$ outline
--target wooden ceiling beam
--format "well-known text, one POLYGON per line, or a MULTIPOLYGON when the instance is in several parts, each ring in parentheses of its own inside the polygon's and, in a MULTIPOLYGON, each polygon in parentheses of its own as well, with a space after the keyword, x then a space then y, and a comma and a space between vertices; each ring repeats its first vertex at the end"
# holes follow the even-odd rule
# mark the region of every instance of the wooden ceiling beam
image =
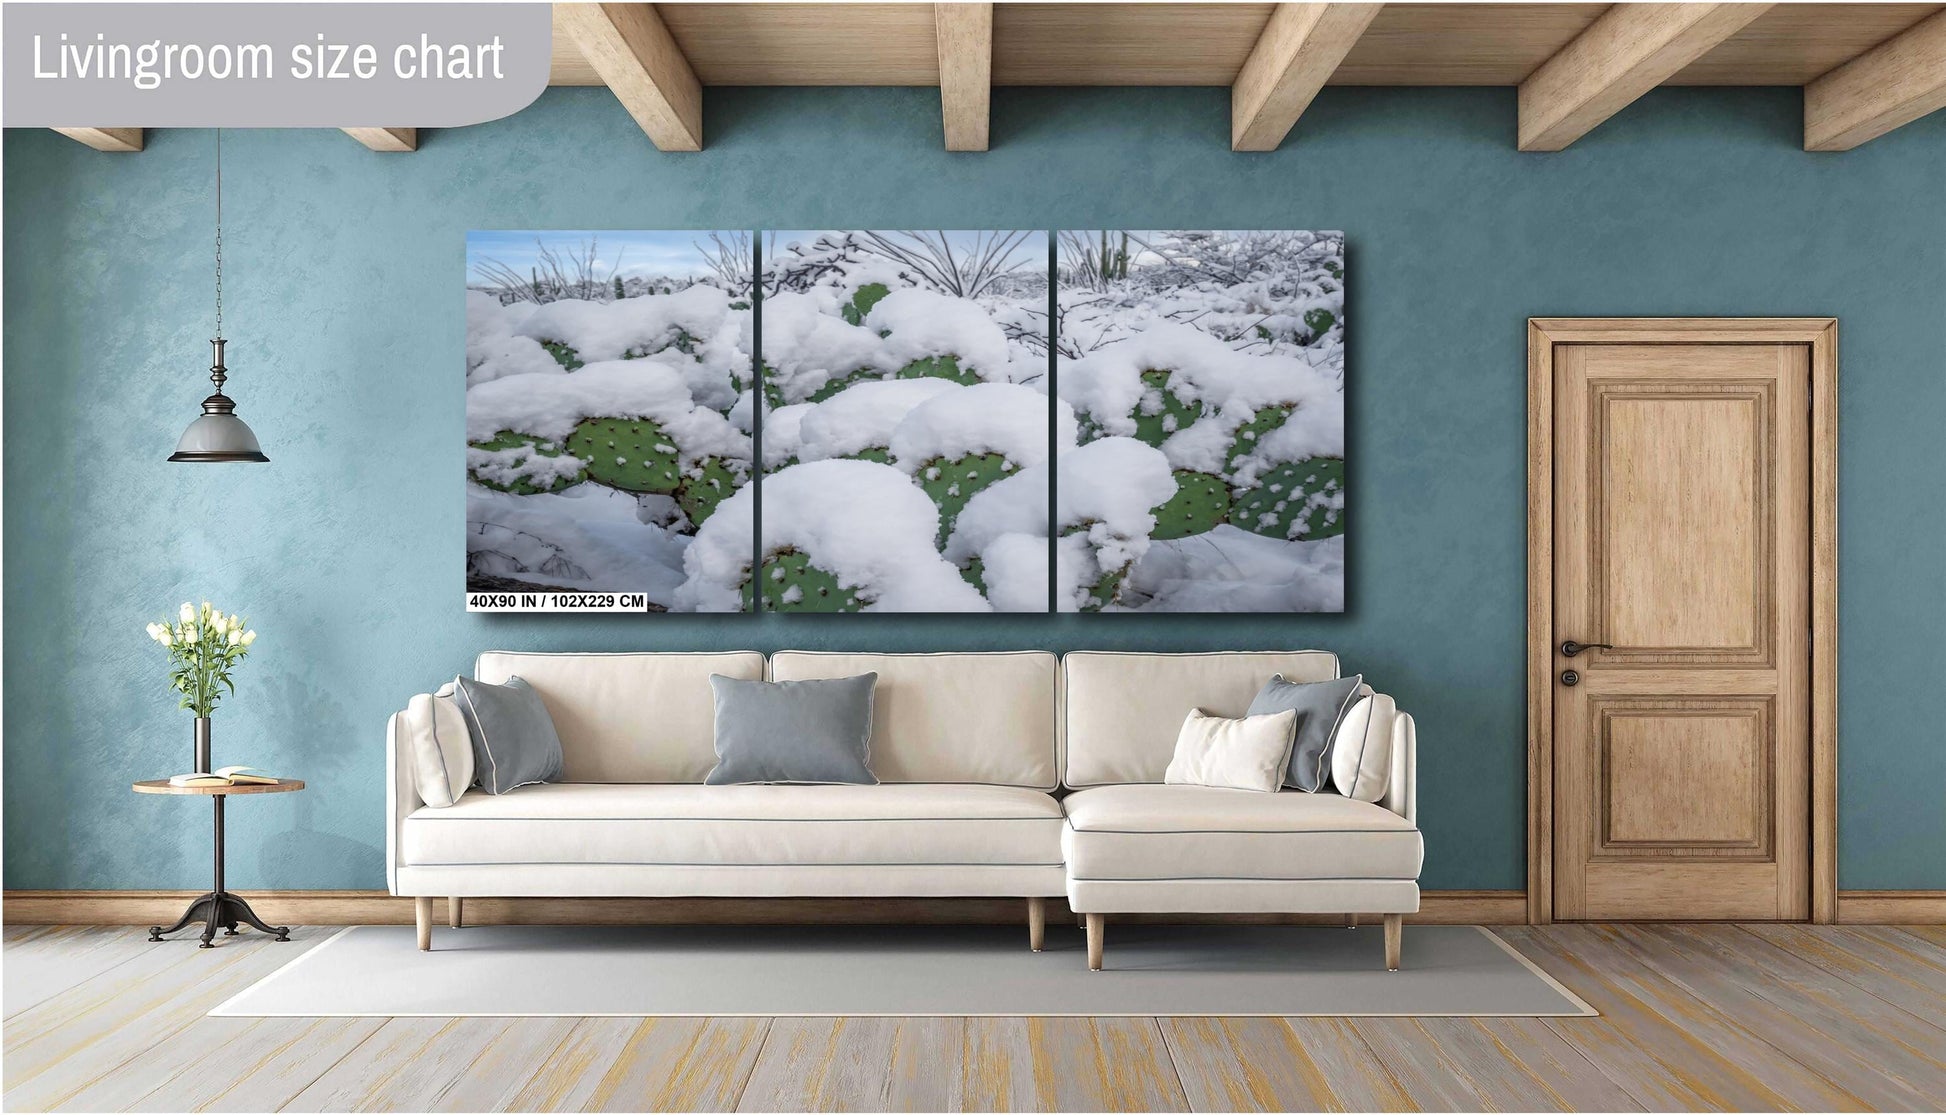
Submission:
POLYGON ((1522 82, 1518 90, 1518 148, 1523 151, 1559 151, 1742 29, 1771 6, 1765 4, 1655 3, 1617 3, 1522 82))
POLYGON ((416 152, 418 141, 417 128, 341 128, 343 132, 373 151, 382 152, 416 152))
POLYGON ((651 3, 561 3, 554 6, 556 23, 568 33, 583 56, 658 148, 665 151, 698 151, 702 149, 701 86, 693 70, 651 3))
POLYGON ((121 153, 140 152, 144 149, 145 135, 143 128, 54 128, 55 131, 99 151, 121 153))
POLYGON ((988 151, 993 51, 993 5, 989 3, 936 3, 934 13, 946 150, 953 151, 988 151))
POLYGON ((1382 8, 1378 3, 1279 3, 1274 10, 1232 86, 1232 149, 1236 151, 1274 151, 1382 8))
POLYGON ((1946 11, 1942 11, 1810 83, 1804 89, 1804 148, 1808 151, 1846 151, 1946 106, 1946 11))

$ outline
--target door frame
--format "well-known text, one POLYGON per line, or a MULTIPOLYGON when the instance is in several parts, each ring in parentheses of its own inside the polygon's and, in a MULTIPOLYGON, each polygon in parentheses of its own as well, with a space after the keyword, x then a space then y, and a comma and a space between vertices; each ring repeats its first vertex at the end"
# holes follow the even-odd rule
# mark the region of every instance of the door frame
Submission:
POLYGON ((1528 318, 1527 651, 1527 911, 1530 924, 1547 924, 1553 921, 1554 694, 1553 667, 1554 345, 1564 343, 1739 343, 1806 344, 1810 347, 1811 626, 1810 725, 1810 866, 1812 923, 1832 923, 1837 914, 1837 318, 1554 318, 1528 318))

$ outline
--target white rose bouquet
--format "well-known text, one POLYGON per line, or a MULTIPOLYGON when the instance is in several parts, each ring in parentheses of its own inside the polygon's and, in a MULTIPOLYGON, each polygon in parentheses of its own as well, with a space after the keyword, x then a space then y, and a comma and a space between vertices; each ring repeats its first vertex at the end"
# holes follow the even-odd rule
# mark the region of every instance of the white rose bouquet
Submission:
POLYGON ((223 614, 205 600, 199 610, 185 601, 175 622, 167 620, 147 625, 147 635, 169 650, 171 669, 171 686, 181 695, 180 707, 191 709, 198 718, 208 717, 225 689, 234 694, 231 672, 243 659, 257 636, 240 616, 223 614))

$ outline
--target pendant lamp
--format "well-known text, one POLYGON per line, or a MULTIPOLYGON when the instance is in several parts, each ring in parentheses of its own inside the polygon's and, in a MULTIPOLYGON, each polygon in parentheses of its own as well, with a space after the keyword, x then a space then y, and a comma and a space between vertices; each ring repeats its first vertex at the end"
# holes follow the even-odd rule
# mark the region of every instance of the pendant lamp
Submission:
POLYGON ((221 130, 216 131, 215 336, 212 340, 213 357, 210 375, 216 391, 202 402, 202 414, 188 426, 168 460, 172 462, 268 462, 254 433, 235 413, 235 404, 223 391, 227 376, 224 352, 226 342, 222 335, 221 130))

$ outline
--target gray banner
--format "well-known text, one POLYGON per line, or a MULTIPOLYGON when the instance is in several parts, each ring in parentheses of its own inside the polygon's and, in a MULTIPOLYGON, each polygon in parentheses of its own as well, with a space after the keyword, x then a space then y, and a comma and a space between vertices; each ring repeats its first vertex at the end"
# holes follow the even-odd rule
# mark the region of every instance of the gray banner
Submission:
POLYGON ((552 47, 548 4, 455 3, 131 3, 9 4, 0 9, 0 52, 4 53, 4 123, 8 126, 89 127, 456 127, 504 117, 530 104, 546 88, 552 47))

